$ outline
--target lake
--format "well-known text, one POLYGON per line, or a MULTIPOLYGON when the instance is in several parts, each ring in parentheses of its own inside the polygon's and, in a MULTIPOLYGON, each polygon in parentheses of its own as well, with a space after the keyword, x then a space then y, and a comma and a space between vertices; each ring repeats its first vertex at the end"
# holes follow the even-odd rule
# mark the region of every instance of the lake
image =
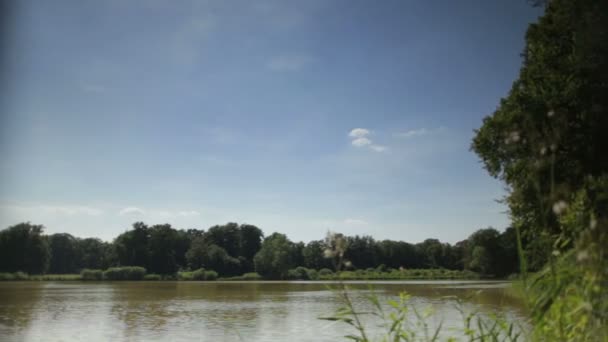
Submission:
MULTIPOLYGON (((5 341, 261 341, 341 341, 343 336, 354 332, 346 324, 317 319, 331 314, 341 305, 336 294, 329 289, 327 282, 99 282, 29 282, 0 282, 0 340, 5 341)), ((502 313, 510 320, 526 322, 524 311, 520 302, 506 293, 508 282, 460 281, 389 281, 373 283, 373 291, 383 299, 395 298, 404 290, 411 295, 410 305, 420 311, 431 309, 436 313, 427 321, 432 327, 442 322, 446 334, 459 336, 454 327, 462 327, 463 318, 458 309, 488 313, 497 311, 502 313)), ((371 292, 365 282, 348 282, 357 305, 368 306, 363 297, 371 292)), ((378 322, 369 317, 365 319, 373 333, 378 322)))

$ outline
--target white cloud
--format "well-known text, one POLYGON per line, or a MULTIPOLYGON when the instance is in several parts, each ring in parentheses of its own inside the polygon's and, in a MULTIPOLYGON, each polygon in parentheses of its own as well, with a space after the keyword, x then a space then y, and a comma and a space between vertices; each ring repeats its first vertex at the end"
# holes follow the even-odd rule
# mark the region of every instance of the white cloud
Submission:
POLYGON ((368 137, 373 133, 369 130, 364 128, 354 128, 349 132, 348 136, 353 139, 351 142, 352 145, 358 148, 366 147, 376 152, 383 152, 387 150, 386 146, 375 144, 373 144, 373 141, 368 137))
POLYGON ((351 142, 353 146, 359 147, 363 147, 364 146, 369 145, 372 143, 370 139, 364 137, 360 137, 355 139, 351 142))
POLYGON ((369 130, 362 128, 355 128, 351 130, 349 134, 349 137, 356 138, 362 138, 366 136, 370 135, 371 132, 369 130))
POLYGON ((439 132, 445 130, 445 126, 444 128, 443 126, 438 128, 432 129, 423 128, 410 130, 393 134, 397 137, 402 138, 410 138, 428 135, 434 133, 439 132))
POLYGON ((283 72, 290 71, 299 71, 304 67, 312 62, 312 58, 308 56, 302 55, 295 55, 291 56, 277 56, 269 60, 266 65, 267 68, 273 71, 283 72))
POLYGON ((145 215, 151 217, 157 217, 165 219, 175 218, 182 217, 192 217, 201 216, 200 212, 193 210, 181 210, 177 211, 165 210, 145 210, 141 208, 135 207, 126 207, 119 212, 119 215, 123 216, 132 215, 145 215))
POLYGON ((103 210, 94 207, 74 205, 2 205, 0 208, 11 212, 24 214, 35 213, 40 213, 49 215, 70 216, 84 215, 85 216, 98 216, 103 214, 103 210))
POLYGON ((37 208, 40 210, 50 214, 54 214, 71 216, 78 215, 97 216, 102 215, 103 211, 99 209, 86 206, 54 206, 44 205, 42 206, 35 207, 31 209, 37 208))
POLYGON ((135 207, 127 207, 120 210, 119 215, 123 216, 130 215, 144 215, 145 213, 146 212, 142 209, 135 207))
POLYGON ((194 210, 189 210, 191 211, 179 211, 177 214, 177 216, 189 217, 194 216, 200 216, 200 214, 199 212, 194 210))
POLYGON ((360 219, 350 218, 348 218, 344 220, 344 224, 349 225, 368 225, 368 222, 364 220, 360 219))
POLYGON ((387 150, 387 148, 386 146, 378 145, 371 145, 370 148, 375 151, 378 152, 383 152, 387 150))

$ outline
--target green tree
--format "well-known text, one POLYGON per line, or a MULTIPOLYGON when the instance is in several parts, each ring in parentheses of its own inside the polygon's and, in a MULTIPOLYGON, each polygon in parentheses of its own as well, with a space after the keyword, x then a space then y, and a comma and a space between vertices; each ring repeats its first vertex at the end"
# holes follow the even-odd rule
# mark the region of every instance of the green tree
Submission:
POLYGON ((21 223, 0 231, 0 271, 9 272, 23 271, 32 274, 38 274, 45 273, 48 268, 50 257, 50 250, 47 239, 42 235, 44 228, 42 225, 35 225, 28 223, 21 223))
POLYGON ((66 233, 58 233, 49 236, 48 239, 51 252, 50 264, 48 271, 55 274, 67 274, 79 272, 81 261, 81 251, 79 247, 79 243, 77 239, 71 235, 66 233))
POLYGON ((274 233, 273 234, 265 238, 262 244, 260 251, 255 255, 254 260, 255 268, 256 272, 265 277, 273 279, 285 279, 287 275, 288 270, 294 267, 293 252, 294 245, 284 234, 274 233))
POLYGON ((256 253, 260 250, 262 242, 263 237, 263 233, 257 226, 246 224, 244 224, 239 227, 239 253, 238 255, 241 259, 241 266, 244 272, 252 272, 254 269, 253 259, 256 253))
POLYGON ((324 251, 326 247, 321 239, 308 242, 302 250, 303 261, 303 265, 308 268, 316 269, 317 270, 324 268, 332 268, 333 266, 329 260, 323 256, 324 251))
POLYGON ((521 70, 508 95, 493 114, 485 118, 472 143, 472 149, 478 154, 491 175, 504 181, 509 187, 510 191, 505 200, 509 207, 514 226, 521 230, 529 256, 543 258, 539 263, 532 259, 533 264, 542 264, 551 250, 551 241, 561 232, 557 217, 563 207, 560 203, 567 203, 570 195, 582 188, 588 177, 598 178, 608 172, 608 155, 604 149, 608 144, 608 82, 608 2, 592 0, 554 0, 547 3, 545 14, 528 28, 521 70))
POLYGON ((106 251, 110 246, 106 243, 97 238, 86 238, 78 241, 81 258, 80 257, 79 268, 96 269, 105 269, 111 266, 109 261, 106 255, 106 251))
POLYGON ((142 222, 137 222, 133 224, 133 229, 119 235, 114 241, 114 246, 118 264, 124 266, 140 266, 148 269, 149 256, 148 243, 150 236, 149 227, 142 222))
POLYGON ((179 239, 180 237, 177 230, 173 229, 170 224, 162 224, 160 225, 155 225, 149 228, 148 249, 148 257, 147 270, 152 273, 165 274, 172 274, 176 273, 179 267, 177 260, 177 251, 180 242, 179 239))

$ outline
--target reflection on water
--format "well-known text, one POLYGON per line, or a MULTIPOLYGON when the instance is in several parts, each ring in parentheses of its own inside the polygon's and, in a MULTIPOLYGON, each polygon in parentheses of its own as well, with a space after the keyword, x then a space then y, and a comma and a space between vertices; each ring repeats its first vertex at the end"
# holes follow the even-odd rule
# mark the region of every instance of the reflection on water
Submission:
MULTIPOLYGON (((319 316, 330 314, 340 305, 326 283, 312 282, 109 282, 92 283, 72 282, 0 282, 0 336, 7 341, 132 341, 137 340, 176 341, 334 341, 351 332, 346 326, 318 319, 319 316)), ((463 319, 456 307, 458 297, 463 302, 465 310, 487 312, 499 310, 515 320, 523 317, 522 305, 505 294, 505 283, 443 281, 415 282, 373 282, 373 291, 382 297, 393 297, 406 290, 412 297, 411 304, 419 309, 432 307, 438 314, 428 322, 433 326, 442 322, 449 333, 451 327, 459 326, 463 319)), ((365 282, 350 282, 356 304, 365 305, 363 296, 370 291, 365 282)))

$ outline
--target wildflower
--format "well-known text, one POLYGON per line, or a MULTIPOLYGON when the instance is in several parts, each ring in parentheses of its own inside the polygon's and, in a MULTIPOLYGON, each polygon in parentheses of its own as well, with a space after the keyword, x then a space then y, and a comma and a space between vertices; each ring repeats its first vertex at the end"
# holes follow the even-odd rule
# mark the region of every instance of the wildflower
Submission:
POLYGON ((515 143, 519 142, 520 138, 519 132, 517 131, 512 131, 514 132, 510 132, 508 136, 505 140, 505 144, 515 143))
POLYGON ((555 112, 553 110, 549 110, 547 114, 547 115, 549 118, 554 116, 555 112))
POLYGON ((512 133, 511 131, 510 137, 511 141, 515 142, 515 143, 519 141, 520 139, 520 137, 519 132, 515 131, 513 131, 512 133))
POLYGON ((552 208, 554 213, 557 215, 561 215, 567 208, 568 206, 566 202, 562 200, 558 201, 559 202, 554 203, 552 208))
POLYGON ((595 229, 597 225, 597 220, 593 217, 592 219, 591 217, 590 224, 590 229, 595 229))
POLYGON ((577 256, 577 260, 580 262, 585 260, 588 259, 589 255, 588 251, 587 250, 583 250, 579 252, 578 252, 577 256))
POLYGON ((327 258, 331 258, 335 256, 335 252, 328 248, 323 251, 323 254, 326 259, 327 258))

